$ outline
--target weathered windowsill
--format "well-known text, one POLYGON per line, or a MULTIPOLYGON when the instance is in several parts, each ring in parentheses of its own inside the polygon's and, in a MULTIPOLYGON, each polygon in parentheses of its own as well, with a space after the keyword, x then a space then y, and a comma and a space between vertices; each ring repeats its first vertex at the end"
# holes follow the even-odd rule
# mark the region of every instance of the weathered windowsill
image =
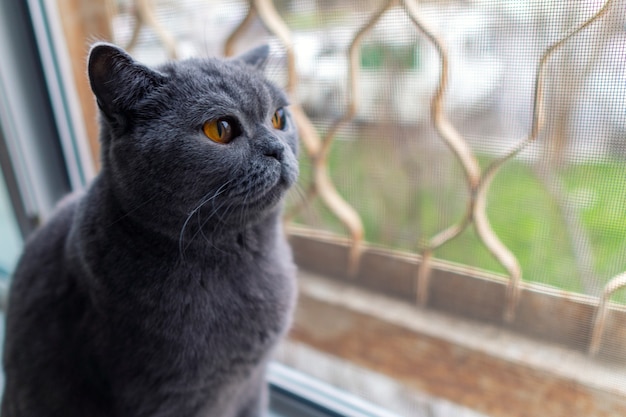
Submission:
MULTIPOLYGON (((574 350, 537 341, 500 327, 463 319, 436 311, 421 309, 410 303, 306 272, 301 270, 299 306, 290 338, 278 351, 278 360, 346 389, 351 388, 371 400, 398 412, 402 401, 407 408, 422 404, 428 396, 445 400, 491 416, 626 416, 626 370, 613 364, 602 363, 574 350), (380 392, 380 383, 369 389, 361 377, 370 373, 397 384, 396 390, 386 383, 386 392, 380 392), (327 366, 320 366, 320 358, 310 360, 315 352, 328 357, 327 366), (363 371, 346 371, 341 369, 344 362, 363 371), (349 383, 347 373, 358 379, 349 383)), ((446 415, 464 415, 457 410, 446 415)))

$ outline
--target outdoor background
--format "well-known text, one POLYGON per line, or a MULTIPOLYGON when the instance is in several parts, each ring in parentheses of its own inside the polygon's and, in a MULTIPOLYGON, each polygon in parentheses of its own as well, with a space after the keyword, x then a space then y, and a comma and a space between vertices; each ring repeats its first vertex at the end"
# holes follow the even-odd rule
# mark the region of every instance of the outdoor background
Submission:
MULTIPOLYGON (((519 260, 524 279, 576 292, 598 294, 607 280, 626 269, 626 145, 626 6, 617 1, 606 16, 567 42, 547 63, 545 85, 546 127, 536 141, 501 168, 488 192, 487 213, 494 231, 519 260)), ((358 114, 335 137, 330 158, 330 172, 339 192, 362 216, 367 242, 418 253, 431 236, 460 220, 467 206, 468 193, 459 163, 434 130, 430 115, 430 100, 438 83, 439 61, 432 44, 417 30, 401 6, 390 9, 361 42, 358 114)), ((450 84, 445 99, 446 113, 476 155, 483 168, 515 146, 531 129, 535 72, 542 52, 601 7, 601 1, 475 1, 420 2, 420 13, 448 47, 450 84)), ((299 75, 297 97, 323 137, 330 124, 345 112, 348 99, 348 47, 355 33, 383 3, 379 1, 275 1, 275 6, 292 31, 299 75)), ((177 57, 196 55, 222 55, 225 38, 242 21, 248 7, 246 2, 183 1, 174 3, 162 0, 154 2, 159 22, 176 39, 177 57)), ((505 272, 469 227, 461 236, 434 252, 436 257, 496 272, 505 272)), ((280 84, 286 85, 285 56, 281 44, 256 20, 242 44, 271 43, 273 59, 267 73, 280 84)), ((344 228, 317 199, 297 216, 297 222, 343 234, 344 228)), ((134 53, 140 59, 155 64, 168 58, 162 43, 150 27, 142 28, 134 53)), ((114 39, 123 46, 129 42, 135 22, 132 2, 118 1, 113 26, 114 39)), ((310 163, 303 151, 300 193, 293 193, 290 203, 298 205, 308 187, 310 163)))

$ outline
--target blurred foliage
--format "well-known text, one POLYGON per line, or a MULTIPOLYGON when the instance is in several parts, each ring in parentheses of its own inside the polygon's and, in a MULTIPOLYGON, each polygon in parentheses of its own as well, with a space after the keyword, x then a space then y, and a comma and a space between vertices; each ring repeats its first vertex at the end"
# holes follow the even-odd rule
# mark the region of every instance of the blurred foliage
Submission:
POLYGON ((388 45, 380 43, 372 43, 361 46, 361 67, 365 69, 372 69, 391 68, 407 70, 419 70, 421 62, 418 45, 409 44, 405 45, 388 45))
MULTIPOLYGON (((404 166, 389 156, 394 146, 373 146, 374 141, 338 140, 334 145, 329 164, 331 174, 339 192, 359 211, 365 226, 367 242, 404 251, 419 251, 430 237, 460 219, 467 203, 466 193, 453 181, 434 184, 409 174, 404 166)), ((582 282, 563 215, 558 204, 535 173, 532 163, 514 160, 506 164, 495 178, 488 195, 488 214, 492 227, 504 244, 515 254, 521 265, 524 279, 575 292, 582 292, 582 282)), ((626 245, 623 237, 626 231, 626 168, 623 160, 609 160, 572 165, 560 174, 566 186, 568 207, 578 210, 586 233, 590 236, 595 269, 594 273, 602 283, 626 269, 626 245)), ((476 236, 471 226, 464 233, 435 252, 435 257, 499 273, 506 273, 476 236)), ((339 233, 344 233, 343 225, 316 199, 296 218, 297 222, 339 233)), ((301 190, 305 191, 311 176, 309 161, 303 156, 301 163, 301 190)), ((422 154, 416 164, 423 164, 429 157, 422 154)), ((490 158, 480 157, 481 166, 486 166, 490 158)), ((615 297, 621 301, 626 301, 625 293, 615 297)))

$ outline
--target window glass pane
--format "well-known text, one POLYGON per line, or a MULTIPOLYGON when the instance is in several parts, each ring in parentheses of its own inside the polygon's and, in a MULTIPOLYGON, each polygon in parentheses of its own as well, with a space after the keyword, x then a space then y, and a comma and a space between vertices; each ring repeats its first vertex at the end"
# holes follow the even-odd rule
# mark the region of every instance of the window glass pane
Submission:
POLYGON ((22 246, 22 238, 19 230, 4 179, 0 169, 0 260, 0 279, 7 279, 13 271, 22 246))

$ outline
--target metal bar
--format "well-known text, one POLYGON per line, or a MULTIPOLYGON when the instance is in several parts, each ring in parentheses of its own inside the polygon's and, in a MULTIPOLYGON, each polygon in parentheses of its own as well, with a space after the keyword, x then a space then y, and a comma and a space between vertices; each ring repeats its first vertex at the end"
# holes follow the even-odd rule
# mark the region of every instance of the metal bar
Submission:
POLYGON ((247 31, 257 15, 256 11, 252 3, 250 3, 247 14, 242 21, 233 31, 228 37, 224 45, 224 52, 225 56, 229 57, 234 55, 235 51, 235 44, 245 33, 247 31))
POLYGON ((545 63, 551 55, 572 37, 593 23, 608 10, 611 0, 607 0, 596 13, 561 39, 549 46, 540 58, 535 81, 533 112, 533 119, 530 134, 503 157, 494 161, 483 173, 472 151, 465 140, 448 120, 444 110, 443 99, 447 84, 448 57, 444 43, 426 24, 420 17, 419 10, 415 2, 410 0, 404 0, 402 4, 412 21, 425 35, 435 47, 439 55, 441 68, 439 82, 431 104, 431 116, 435 127, 439 135, 452 151, 462 166, 469 191, 468 209, 459 223, 451 226, 433 237, 422 251, 424 261, 417 272, 417 302, 423 306, 427 304, 430 281, 430 264, 434 250, 457 237, 472 223, 481 242, 507 271, 509 275, 509 283, 506 294, 506 306, 503 313, 504 320, 508 322, 513 321, 520 294, 520 286, 522 279, 521 267, 515 256, 500 240, 491 227, 486 211, 487 203, 486 199, 489 187, 499 168, 537 138, 544 125, 543 92, 545 63))
POLYGON ((606 324, 608 313, 608 307, 611 295, 620 288, 626 287, 626 272, 625 272, 614 277, 605 285, 598 305, 593 323, 593 327, 591 339, 589 345, 589 354, 595 356, 598 354, 606 324))
MULTIPOLYGON (((334 133, 330 132, 323 141, 296 100, 296 103, 291 105, 291 111, 298 125, 303 143, 312 162, 313 170, 312 192, 308 196, 319 195, 322 201, 347 229, 352 239, 352 243, 347 270, 347 274, 353 276, 359 267, 361 248, 364 235, 364 228, 359 214, 337 191, 328 172, 327 155, 334 133)), ((294 99, 298 80, 292 39, 290 30, 277 12, 271 0, 250 0, 250 5, 256 9, 260 19, 267 29, 278 38, 286 49, 288 66, 288 78, 286 90, 294 99)))
POLYGON ((475 227, 478 234, 484 244, 509 273, 510 278, 507 290, 507 303, 504 313, 504 319, 511 322, 514 317, 516 308, 519 301, 521 277, 522 272, 517 259, 499 239, 490 226, 486 213, 486 198, 489 187, 499 168, 506 162, 511 159, 527 146, 536 140, 543 128, 545 119, 544 102, 544 78, 546 63, 553 53, 560 48, 570 39, 593 23, 599 18, 604 15, 609 8, 612 0, 607 0, 599 10, 587 20, 559 40, 548 47, 540 59, 535 79, 533 113, 532 125, 528 137, 520 142, 507 154, 503 157, 494 161, 485 171, 477 188, 476 208, 474 213, 475 227))
POLYGON ((166 51, 169 58, 173 59, 177 59, 177 43, 174 37, 166 30, 163 27, 156 17, 153 3, 149 0, 135 0, 134 3, 136 20, 131 39, 126 48, 127 50, 131 50, 135 47, 141 27, 145 25, 152 29, 156 34, 166 51))

